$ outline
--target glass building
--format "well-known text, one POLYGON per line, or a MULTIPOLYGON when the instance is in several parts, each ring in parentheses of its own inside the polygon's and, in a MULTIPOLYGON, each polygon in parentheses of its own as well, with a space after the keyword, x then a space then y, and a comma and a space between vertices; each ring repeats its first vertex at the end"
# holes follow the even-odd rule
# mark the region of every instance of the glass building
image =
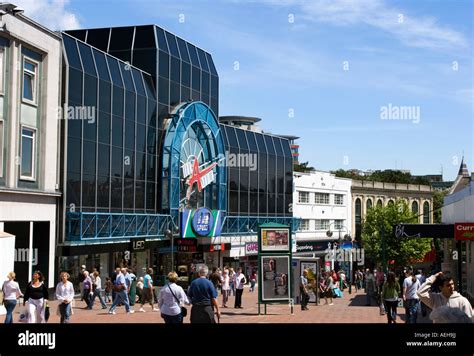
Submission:
POLYGON ((207 208, 220 213, 223 236, 245 234, 257 230, 259 224, 269 222, 292 223, 292 155, 288 139, 220 123, 218 119, 218 75, 210 54, 157 26, 144 26, 68 31, 62 34, 64 47, 63 86, 64 120, 62 143, 64 150, 62 174, 65 191, 62 204, 62 232, 59 242, 60 266, 70 271, 85 263, 89 267, 100 264, 106 273, 124 260, 133 267, 153 266, 162 275, 180 264, 189 265, 191 261, 204 262, 203 252, 209 250, 210 239, 199 241, 195 255, 178 256, 172 267, 171 252, 180 252, 170 245, 170 233, 179 241, 180 214, 187 209, 207 208))

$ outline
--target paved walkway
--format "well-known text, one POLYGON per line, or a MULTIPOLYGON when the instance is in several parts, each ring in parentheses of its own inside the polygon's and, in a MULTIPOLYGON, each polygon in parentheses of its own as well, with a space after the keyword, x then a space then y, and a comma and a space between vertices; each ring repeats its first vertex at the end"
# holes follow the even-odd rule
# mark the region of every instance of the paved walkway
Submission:
MULTIPOLYGON (((365 294, 361 291, 350 294, 345 290, 343 298, 334 299, 334 305, 324 305, 324 299, 321 305, 317 306, 313 303, 309 303, 309 310, 302 312, 299 305, 294 306, 293 315, 288 304, 275 304, 267 306, 267 315, 263 315, 264 309, 262 304, 261 309, 262 315, 258 315, 258 303, 257 292, 249 292, 247 287, 243 295, 242 309, 233 309, 234 297, 230 297, 227 304, 230 308, 221 308, 221 323, 387 323, 386 315, 379 315, 379 309, 373 301, 372 306, 365 306, 365 294)), ((93 310, 82 309, 86 303, 75 300, 74 314, 71 318, 71 323, 164 323, 159 312, 152 312, 150 305, 145 305, 145 313, 138 312, 140 305, 134 305, 135 314, 126 314, 124 306, 116 308, 116 315, 108 315, 108 309, 102 310, 100 304, 97 299, 93 310)), ((50 301, 51 315, 49 323, 59 323, 59 318, 56 314, 57 301, 50 301)), ((398 323, 404 323, 404 308, 398 308, 398 323)), ((429 319, 419 317, 419 323, 430 323, 429 319)), ((16 323, 19 316, 19 307, 17 306, 14 317, 16 323)), ((188 306, 188 316, 184 322, 189 324, 190 308, 188 306)), ((0 316, 0 322, 4 321, 4 316, 0 316)), ((219 301, 221 306, 222 298, 219 294, 219 301)))

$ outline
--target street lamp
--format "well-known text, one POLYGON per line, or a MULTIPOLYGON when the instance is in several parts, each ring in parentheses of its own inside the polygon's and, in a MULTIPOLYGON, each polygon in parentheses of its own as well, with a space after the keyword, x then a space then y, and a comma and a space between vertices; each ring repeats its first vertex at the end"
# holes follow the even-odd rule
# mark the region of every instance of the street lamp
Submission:
MULTIPOLYGON (((339 229, 338 230, 339 234, 338 243, 339 248, 341 248, 342 244, 341 243, 342 239, 341 238, 341 231, 344 230, 349 233, 344 234, 344 240, 347 241, 351 241, 351 249, 349 265, 349 293, 351 293, 351 287, 353 278, 352 277, 352 269, 353 271, 352 265, 353 261, 352 260, 352 239, 350 235, 350 233, 344 225, 340 225, 339 229)), ((336 250, 334 242, 333 244, 333 251, 332 268, 330 269, 334 270, 335 258, 336 250)), ((326 233, 326 237, 331 238, 333 234, 333 233, 330 228, 331 226, 335 224, 336 223, 332 223, 329 225, 329 229, 326 233)))

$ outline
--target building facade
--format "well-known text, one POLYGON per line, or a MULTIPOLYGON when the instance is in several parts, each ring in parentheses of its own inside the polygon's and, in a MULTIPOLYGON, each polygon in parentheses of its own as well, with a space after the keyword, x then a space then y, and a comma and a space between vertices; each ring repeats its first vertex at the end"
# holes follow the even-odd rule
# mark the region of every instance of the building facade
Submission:
POLYGON ((352 185, 352 230, 356 239, 360 241, 362 230, 362 225, 368 210, 373 206, 385 206, 394 202, 399 199, 405 199, 413 212, 418 215, 418 220, 412 223, 423 223, 428 224, 433 222, 433 199, 434 189, 428 185, 403 184, 397 183, 389 183, 370 181, 353 180, 352 185))
POLYGON ((312 253, 318 256, 324 256, 329 244, 336 242, 340 243, 345 239, 352 237, 352 220, 351 179, 340 178, 328 172, 318 171, 313 171, 309 173, 294 172, 293 212, 295 216, 301 218, 299 229, 296 233, 297 249, 297 253, 307 254, 312 253))
POLYGON ((61 233, 58 239, 59 270, 68 270, 75 276, 83 263, 89 268, 99 266, 106 275, 118 264, 126 264, 141 274, 143 268, 152 267, 161 277, 174 268, 184 280, 198 263, 205 263, 212 267, 231 263, 240 264, 242 241, 251 236, 255 241, 258 224, 269 222, 293 223, 290 207, 292 199, 292 160, 289 140, 243 127, 218 123, 218 76, 210 54, 157 26, 143 26, 70 31, 62 34, 64 45, 63 73, 65 80, 62 98, 63 107, 74 114, 64 120, 62 180, 65 190, 61 205, 61 233), (84 116, 74 117, 79 111, 84 116))
POLYGON ((14 268, 20 287, 24 290, 34 270, 40 270, 45 276, 48 287, 53 287, 55 282, 55 251, 57 228, 57 203, 61 195, 59 175, 59 119, 61 76, 61 37, 22 15, 4 12, 1 16, 2 28, 0 32, 0 230, 15 235, 15 259, 14 268))

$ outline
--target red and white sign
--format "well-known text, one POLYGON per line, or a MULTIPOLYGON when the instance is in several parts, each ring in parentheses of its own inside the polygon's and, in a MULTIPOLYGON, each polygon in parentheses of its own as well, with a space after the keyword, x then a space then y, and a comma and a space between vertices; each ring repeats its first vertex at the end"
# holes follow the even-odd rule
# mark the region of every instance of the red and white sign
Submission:
POLYGON ((199 162, 196 157, 193 162, 194 163, 188 162, 182 166, 183 176, 187 178, 186 183, 188 187, 186 198, 189 200, 193 187, 194 183, 197 183, 197 188, 200 193, 206 186, 215 181, 213 169, 218 164, 215 162, 210 164, 206 167, 200 171, 199 162))
POLYGON ((455 233, 455 240, 469 240, 474 241, 474 223, 455 223, 454 227, 455 233))

